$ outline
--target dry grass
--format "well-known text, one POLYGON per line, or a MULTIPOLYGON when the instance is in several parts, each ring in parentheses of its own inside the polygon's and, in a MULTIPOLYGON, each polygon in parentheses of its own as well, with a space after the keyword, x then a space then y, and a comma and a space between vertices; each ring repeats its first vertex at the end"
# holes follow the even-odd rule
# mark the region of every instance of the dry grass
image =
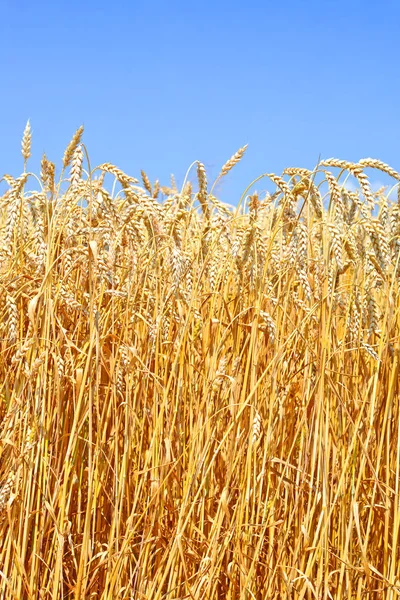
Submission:
MULTIPOLYGON (((142 172, 143 185, 108 162, 89 173, 80 127, 65 152, 61 180, 56 181, 54 164, 43 156, 40 179, 26 171, 32 137, 28 123, 22 145, 25 172, 19 177, 4 176, 8 189, 0 199, 0 599, 148 599, 397 598, 400 593, 400 516, 399 311, 400 209, 385 190, 372 191, 365 169, 376 168, 398 181, 398 173, 380 161, 367 158, 356 164, 329 158, 312 171, 288 168, 281 176, 265 175, 276 189, 273 194, 245 196, 234 210, 209 193, 204 165, 197 161, 197 194, 188 180, 179 192, 174 181, 159 200, 160 185, 142 172), (350 191, 343 185, 349 176, 359 183, 359 191, 350 191)), ((245 146, 222 168, 222 176, 242 157, 245 146)))

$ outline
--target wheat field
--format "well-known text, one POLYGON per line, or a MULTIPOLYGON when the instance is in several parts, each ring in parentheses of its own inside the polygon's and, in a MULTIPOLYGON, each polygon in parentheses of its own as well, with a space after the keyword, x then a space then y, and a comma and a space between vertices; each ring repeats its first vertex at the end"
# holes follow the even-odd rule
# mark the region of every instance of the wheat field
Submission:
POLYGON ((28 122, 22 139, 23 173, 18 177, 3 175, 0 214, 0 599, 127 599, 131 600, 226 599, 394 599, 400 596, 400 425, 399 402, 400 302, 400 202, 397 197, 400 174, 380 160, 367 158, 354 163, 336 159, 321 160, 314 170, 288 167, 280 176, 265 172, 230 206, 216 198, 218 186, 245 154, 245 145, 224 164, 217 181, 209 182, 204 164, 193 162, 181 187, 152 182, 142 170, 140 182, 109 163, 91 166, 79 127, 65 151, 57 177, 55 165, 44 154, 39 175, 28 171, 32 133, 28 122), (371 181, 384 177, 389 185, 374 191, 371 181), (269 187, 271 192, 256 193, 255 187, 269 187))

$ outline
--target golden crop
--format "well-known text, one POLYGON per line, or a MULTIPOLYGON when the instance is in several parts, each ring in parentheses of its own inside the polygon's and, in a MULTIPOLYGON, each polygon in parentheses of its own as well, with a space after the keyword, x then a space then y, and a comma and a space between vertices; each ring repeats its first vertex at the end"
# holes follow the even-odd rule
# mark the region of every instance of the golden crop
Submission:
MULTIPOLYGON (((54 163, 43 156, 39 178, 27 171, 31 140, 29 123, 23 137, 24 172, 18 177, 4 176, 7 189, 0 201, 0 599, 223 599, 396 598, 400 591, 400 479, 399 348, 400 204, 392 199, 400 175, 383 162, 368 158, 355 163, 332 159, 320 162, 314 170, 287 168, 281 175, 265 174, 258 184, 274 186, 273 194, 245 193, 234 209, 215 198, 203 164, 194 163, 181 189, 161 186, 142 173, 142 184, 108 162, 90 171, 79 128, 64 155, 61 176, 56 180, 54 163), (374 192, 365 170, 380 170, 394 185, 374 192)), ((244 146, 222 168, 219 180, 244 156, 244 146)))

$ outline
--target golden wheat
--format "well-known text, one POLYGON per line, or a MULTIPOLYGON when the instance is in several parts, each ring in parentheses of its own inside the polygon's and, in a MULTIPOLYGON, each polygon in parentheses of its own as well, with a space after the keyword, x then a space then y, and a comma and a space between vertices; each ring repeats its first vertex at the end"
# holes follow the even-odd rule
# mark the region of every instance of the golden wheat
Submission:
MULTIPOLYGON (((142 170, 142 183, 108 162, 91 171, 82 144, 83 127, 77 130, 61 161, 70 174, 55 184, 55 165, 43 154, 39 186, 25 168, 31 152, 31 131, 27 124, 23 138, 24 173, 2 178, 8 186, 0 202, 0 598, 81 598, 162 600, 166 598, 233 599, 392 598, 398 593, 400 577, 399 545, 400 417, 399 361, 400 357, 400 209, 385 188, 373 193, 364 169, 377 168, 397 182, 399 173, 381 161, 367 158, 355 163, 334 159, 322 160, 314 170, 292 167, 266 177, 270 190, 262 197, 250 185, 238 207, 230 207, 215 196, 203 163, 197 161, 197 194, 188 180, 180 192, 173 178, 168 186, 152 183, 142 170), (353 192, 346 188, 348 175, 356 183, 353 192), (107 173, 117 181, 107 190, 107 173)), ((245 153, 245 145, 224 165, 220 176, 226 175, 245 153)))
POLYGON ((221 170, 221 176, 223 176, 227 175, 232 168, 237 164, 238 164, 244 155, 247 149, 248 145, 246 143, 246 145, 240 148, 239 149, 223 166, 221 170))
POLYGON ((31 155, 31 140, 32 136, 31 133, 31 129, 29 120, 28 120, 25 128, 23 134, 23 136, 21 144, 22 155, 24 159, 25 163, 25 170, 26 168, 26 163, 30 157, 31 155))
POLYGON ((63 160, 63 168, 66 169, 70 164, 73 158, 74 153, 80 142, 84 131, 84 127, 80 126, 76 131, 73 136, 64 153, 63 160))

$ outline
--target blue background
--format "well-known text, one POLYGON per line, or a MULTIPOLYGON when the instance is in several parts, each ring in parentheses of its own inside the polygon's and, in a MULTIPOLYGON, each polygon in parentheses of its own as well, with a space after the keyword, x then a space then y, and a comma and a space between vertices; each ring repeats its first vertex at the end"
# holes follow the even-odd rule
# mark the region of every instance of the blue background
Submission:
POLYGON ((222 165, 241 145, 250 144, 244 160, 217 188, 218 196, 234 205, 248 183, 263 172, 280 172, 287 166, 314 167, 320 155, 325 158, 332 156, 354 160, 368 156, 378 157, 400 170, 399 141, 399 90, 400 84, 399 39, 400 5, 399 1, 287 0, 270 2, 221 0, 151 2, 139 1, 109 3, 101 1, 27 2, 1 1, 0 63, 2 80, 0 98, 0 172, 18 176, 24 167, 19 144, 28 117, 33 131, 33 156, 27 168, 38 172, 43 151, 60 167, 63 151, 80 123, 85 125, 84 139, 93 166, 109 160, 136 178, 143 167, 152 180, 159 178, 166 185, 172 172, 181 184, 187 168, 197 158, 206 164, 211 182, 222 165))

